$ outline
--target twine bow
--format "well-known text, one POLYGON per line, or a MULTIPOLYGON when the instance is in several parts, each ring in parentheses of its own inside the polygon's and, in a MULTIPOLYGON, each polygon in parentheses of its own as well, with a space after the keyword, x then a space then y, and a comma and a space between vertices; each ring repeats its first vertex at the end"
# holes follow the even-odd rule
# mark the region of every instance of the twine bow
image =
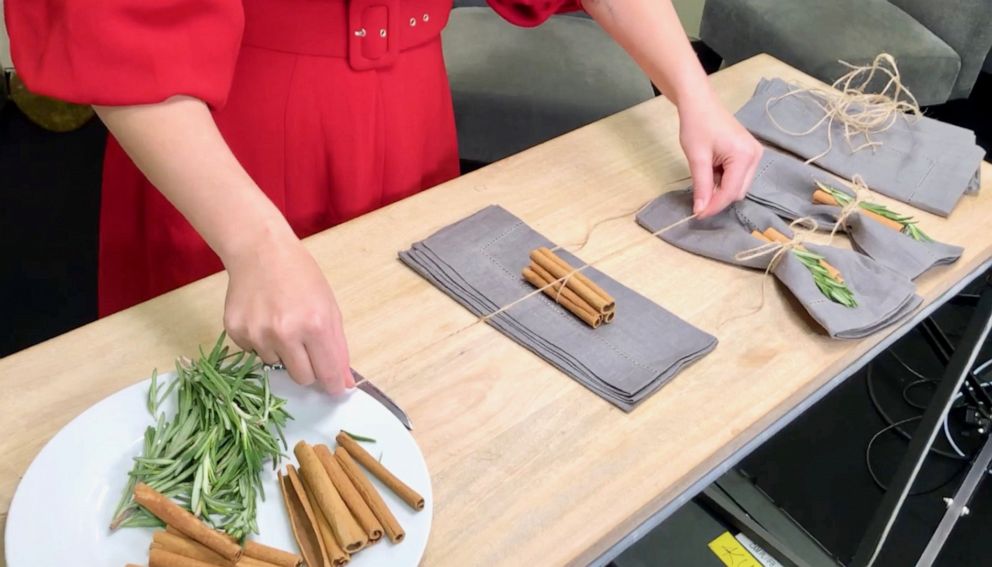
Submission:
POLYGON ((783 255, 794 249, 801 247, 806 240, 807 236, 815 232, 819 228, 817 223, 812 217, 801 217, 791 222, 788 226, 793 235, 789 242, 772 242, 764 243, 759 246, 736 253, 734 257, 739 263, 773 254, 765 271, 765 275, 769 274, 777 265, 783 255))
POLYGON ((786 134, 805 137, 827 123, 827 148, 821 153, 809 158, 805 163, 812 163, 829 154, 833 146, 833 123, 843 124, 845 139, 852 153, 868 148, 874 149, 883 143, 872 139, 872 134, 883 132, 891 128, 900 116, 917 119, 922 115, 917 100, 903 84, 895 59, 888 52, 877 55, 870 65, 858 66, 839 60, 850 71, 832 83, 833 90, 798 87, 782 95, 770 98, 766 103, 766 113, 774 126, 786 134), (785 98, 806 94, 810 100, 824 111, 824 116, 805 131, 792 131, 782 126, 773 115, 772 106, 785 98), (865 92, 877 75, 887 76, 888 80, 880 92, 872 93, 865 92), (855 145, 854 138, 860 135, 864 141, 859 145, 855 145))
POLYGON ((760 289, 760 299, 758 305, 746 312, 724 319, 718 324, 718 328, 722 328, 727 323, 759 312, 764 307, 766 296, 766 284, 769 280, 768 276, 775 268, 784 256, 791 251, 802 246, 806 240, 807 236, 817 231, 818 225, 814 218, 802 217, 794 220, 788 226, 793 235, 787 242, 780 242, 776 241, 764 243, 759 246, 738 252, 734 255, 735 261, 744 262, 771 254, 772 256, 761 278, 760 289))
POLYGON ((855 174, 852 178, 851 183, 851 187, 853 194, 848 202, 842 206, 841 210, 838 215, 833 228, 830 233, 830 239, 828 243, 832 241, 836 233, 842 225, 845 226, 849 216, 860 209, 861 204, 870 200, 871 192, 864 180, 859 174, 855 174))

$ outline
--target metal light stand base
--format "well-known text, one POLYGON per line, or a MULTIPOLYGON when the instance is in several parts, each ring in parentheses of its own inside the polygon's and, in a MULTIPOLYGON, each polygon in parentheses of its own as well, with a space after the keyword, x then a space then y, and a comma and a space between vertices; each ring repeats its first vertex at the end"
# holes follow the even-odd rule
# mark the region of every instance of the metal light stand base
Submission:
MULTIPOLYGON (((954 401, 955 396, 969 378, 973 378, 972 371, 978 354, 992 330, 992 288, 987 281, 980 294, 974 312, 958 347, 954 349, 933 322, 923 324, 923 329, 940 356, 946 356, 947 364, 944 375, 923 415, 904 456, 883 499, 865 533, 851 562, 852 567, 869 567, 874 565, 935 439, 954 401)), ((956 496, 950 507, 959 512, 947 528, 948 532, 960 515, 962 508, 955 508, 954 502, 965 503, 968 492, 961 495, 962 501, 956 496)), ((943 542, 938 532, 931 542, 936 548, 930 551, 935 558, 943 542)), ((969 479, 977 468, 980 472, 985 470, 976 459, 975 466, 969 474, 969 479)), ((987 442, 982 454, 991 451, 987 442)), ((975 482, 976 487, 981 477, 980 473, 975 482)))

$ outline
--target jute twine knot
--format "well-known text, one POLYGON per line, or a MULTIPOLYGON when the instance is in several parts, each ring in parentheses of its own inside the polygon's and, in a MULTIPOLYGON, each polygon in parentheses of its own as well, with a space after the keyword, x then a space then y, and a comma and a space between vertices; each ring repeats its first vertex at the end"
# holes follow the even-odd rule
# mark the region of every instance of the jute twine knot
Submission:
POLYGON ((807 239, 807 236, 813 234, 819 228, 817 223, 812 217, 801 217, 791 222, 788 226, 793 235, 787 242, 779 242, 775 241, 762 244, 759 246, 736 253, 734 257, 737 261, 743 262, 766 256, 771 254, 772 256, 765 271, 767 276, 778 264, 784 255, 792 250, 801 247, 807 239))
POLYGON ((759 246, 739 252, 734 255, 735 260, 742 262, 769 255, 773 255, 760 279, 760 296, 759 303, 749 311, 732 316, 723 320, 718 324, 718 328, 722 328, 727 323, 759 312, 764 306, 766 299, 766 285, 770 278, 766 277, 772 272, 784 256, 791 251, 802 246, 808 236, 816 232, 818 225, 814 218, 803 217, 793 220, 788 226, 794 235, 786 242, 779 242, 775 241, 763 244, 759 246))
POLYGON ((861 175, 855 174, 852 178, 850 187, 853 191, 853 195, 848 203, 842 207, 838 215, 833 228, 830 233, 830 239, 828 243, 832 241, 836 233, 842 226, 846 226, 846 222, 850 215, 859 210, 861 204, 870 200, 871 196, 871 192, 861 175))
POLYGON ((813 132, 823 124, 827 124, 827 148, 822 152, 808 159, 805 163, 811 163, 829 154, 833 146, 833 123, 843 124, 845 140, 853 154, 868 147, 873 149, 883 144, 872 139, 872 135, 889 130, 900 117, 916 120, 922 115, 916 97, 904 86, 894 57, 886 52, 877 56, 870 65, 859 66, 843 61, 838 62, 851 70, 832 83, 833 90, 799 87, 782 95, 770 98, 766 103, 766 113, 775 127, 786 134, 802 137, 813 132), (773 115, 771 109, 774 104, 788 97, 805 95, 824 111, 824 116, 805 131, 792 131, 782 126, 773 115), (888 78, 883 88, 878 92, 864 92, 879 74, 888 78), (863 141, 856 146, 855 140, 859 135, 863 141))

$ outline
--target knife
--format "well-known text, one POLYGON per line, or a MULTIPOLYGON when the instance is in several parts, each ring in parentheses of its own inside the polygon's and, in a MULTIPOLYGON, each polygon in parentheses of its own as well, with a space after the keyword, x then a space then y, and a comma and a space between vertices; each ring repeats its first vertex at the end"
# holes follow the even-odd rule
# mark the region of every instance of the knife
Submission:
POLYGON ((388 409, 408 430, 412 431, 412 422, 405 412, 390 398, 373 384, 372 382, 365 378, 352 368, 352 373, 356 383, 356 387, 369 395, 388 409))
MULTIPOLYGON (((351 369, 356 388, 360 389, 384 406, 398 419, 403 426, 412 431, 412 422, 405 412, 390 398, 367 379, 353 369, 351 369)), ((266 369, 275 370, 285 370, 285 366, 281 363, 270 364, 263 365, 266 369)))

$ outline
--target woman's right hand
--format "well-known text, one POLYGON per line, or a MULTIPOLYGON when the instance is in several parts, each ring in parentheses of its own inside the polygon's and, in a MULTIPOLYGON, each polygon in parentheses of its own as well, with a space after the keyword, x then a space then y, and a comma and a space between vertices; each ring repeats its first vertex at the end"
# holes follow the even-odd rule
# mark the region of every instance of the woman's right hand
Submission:
POLYGON ((224 324, 232 340, 245 350, 253 350, 268 364, 282 363, 294 381, 304 386, 318 381, 328 393, 336 394, 355 385, 350 369, 349 356, 340 311, 328 282, 312 257, 295 235, 289 234, 280 237, 260 236, 258 240, 241 247, 243 251, 225 259, 229 280, 225 307, 224 324))
POLYGON ((278 210, 245 171, 223 139, 205 102, 188 96, 176 96, 158 104, 93 107, 142 172, 190 222, 222 260, 230 276, 223 320, 231 339, 245 350, 255 350, 266 363, 282 362, 296 382, 310 384, 318 380, 328 392, 336 393, 354 385, 343 331, 341 315, 329 285, 317 265, 278 210))

